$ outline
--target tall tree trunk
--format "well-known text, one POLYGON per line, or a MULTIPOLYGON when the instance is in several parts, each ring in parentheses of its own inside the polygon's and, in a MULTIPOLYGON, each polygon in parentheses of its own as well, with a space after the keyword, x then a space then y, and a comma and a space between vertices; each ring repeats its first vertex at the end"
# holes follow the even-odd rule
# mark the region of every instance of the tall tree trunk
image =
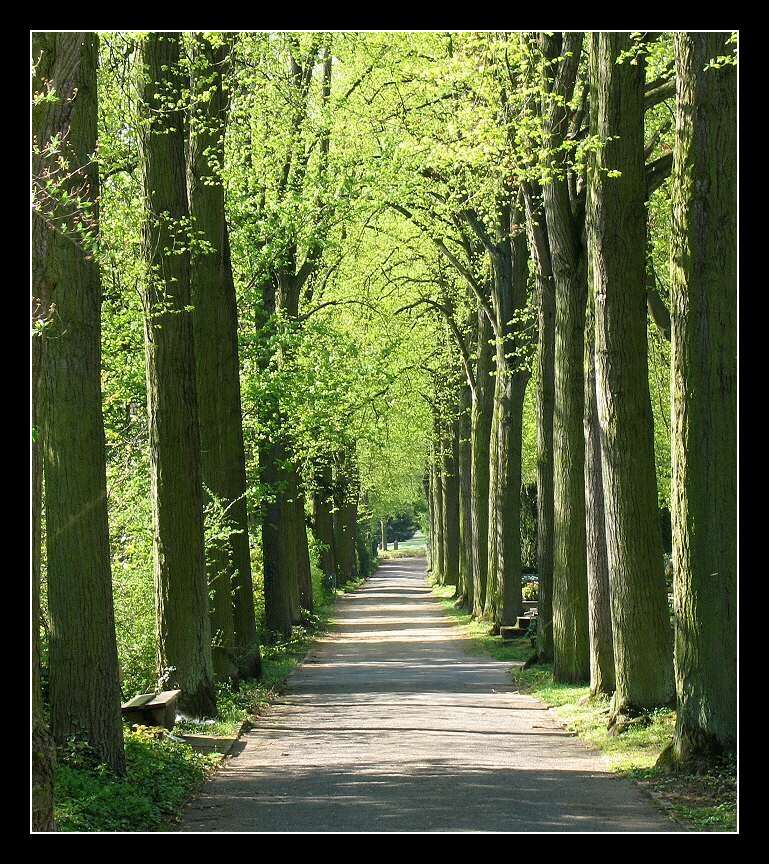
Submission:
MULTIPOLYGON (((431 481, 435 532, 434 536, 433 555, 434 560, 433 569, 433 580, 438 584, 443 584, 444 563, 445 555, 444 542, 443 491, 441 477, 441 462, 438 456, 434 451, 434 459, 431 471, 431 481)), ((437 450, 437 439, 433 439, 435 444, 437 450)))
MULTIPOLYGON (((278 466, 284 457, 280 429, 271 427, 268 438, 259 445, 259 471, 261 484, 265 491, 261 503, 261 537, 265 607, 265 625, 268 631, 290 638, 293 624, 293 602, 290 582, 285 576, 287 569, 282 558, 281 538, 282 534, 281 505, 282 498, 278 488, 280 480, 278 466)), ((270 336, 270 328, 275 311, 275 286, 273 280, 266 280, 262 286, 262 308, 257 318, 257 337, 262 344, 262 350, 259 356, 259 367, 261 372, 266 374, 270 359, 267 346, 270 336)), ((279 406, 276 399, 271 399, 269 405, 262 405, 262 417, 266 423, 280 422, 279 406)))
POLYGON ((459 543, 460 539, 459 506, 458 447, 458 423, 454 418, 447 429, 443 453, 443 462, 442 483, 444 527, 443 525, 444 556, 443 584, 457 587, 459 582, 459 543))
MULTIPOLYGON (((32 535, 32 639, 32 827, 34 831, 55 831, 53 815, 53 781, 55 766, 55 749, 44 717, 40 681, 40 607, 41 545, 44 408, 44 377, 45 349, 44 328, 48 321, 51 285, 47 274, 49 245, 53 237, 45 211, 48 205, 44 198, 35 202, 32 220, 32 290, 31 305, 33 332, 31 351, 32 447, 31 531, 32 535)), ((44 187, 47 176, 56 170, 45 153, 52 136, 66 137, 77 83, 83 34, 78 32, 64 34, 36 32, 31 35, 34 67, 33 94, 45 92, 49 83, 59 98, 54 102, 42 101, 33 106, 32 162, 36 199, 44 187)))
POLYGON ((207 99, 195 107, 190 128, 188 166, 190 215, 196 232, 207 247, 200 248, 191 258, 191 281, 201 453, 201 470, 205 499, 209 491, 225 510, 233 531, 220 547, 209 554, 208 577, 211 602, 211 620, 214 639, 226 648, 237 645, 250 661, 240 671, 249 676, 258 675, 260 666, 256 635, 246 501, 246 480, 239 373, 237 307, 220 170, 224 161, 224 137, 229 105, 223 81, 231 50, 227 42, 215 47, 201 34, 194 36, 193 95, 209 94, 207 99))
POLYGON ((98 234, 98 169, 92 157, 96 149, 98 37, 91 33, 75 35, 80 56, 72 75, 75 89, 64 147, 73 173, 63 190, 80 200, 71 208, 64 204, 57 211, 57 228, 49 236, 45 274, 48 282, 45 293, 51 303, 46 339, 44 370, 46 406, 44 445, 48 593, 51 721, 54 739, 62 744, 70 735, 82 735, 106 764, 119 774, 125 770, 112 590, 107 504, 105 443, 101 401, 101 293, 99 269, 93 253, 98 234), (88 237, 78 236, 77 222, 86 219, 88 237))
POLYGON ((737 731, 736 608, 736 481, 737 471, 736 448, 737 259, 736 68, 730 64, 708 69, 709 61, 732 52, 725 33, 676 33, 677 115, 673 177, 672 304, 672 412, 673 564, 676 619, 675 670, 678 704, 673 756, 680 762, 697 761, 735 748, 737 731))
POLYGON ((305 499, 297 469, 294 466, 291 503, 293 507, 293 530, 297 553, 297 580, 299 605, 302 611, 312 613, 314 609, 314 603, 308 541, 307 540, 307 525, 305 503, 305 499))
POLYGON ((458 460, 459 478, 459 523, 460 527, 459 550, 460 556, 459 579, 459 592, 465 607, 471 610, 473 606, 472 538, 471 497, 472 478, 471 472, 470 431, 471 389, 469 385, 465 384, 462 389, 459 424, 459 456, 458 460))
POLYGON ((333 520, 333 491, 332 466, 328 459, 322 457, 316 460, 314 467, 314 484, 312 500, 313 516, 313 529, 316 540, 321 545, 320 560, 320 566, 324 576, 331 583, 335 582, 337 569, 334 543, 333 520))
POLYGON ((613 716, 673 702, 672 645, 664 576, 653 447, 653 432, 647 368, 646 266, 646 185, 644 159, 644 61, 617 63, 619 55, 632 47, 629 33, 593 33, 590 63, 591 131, 602 143, 589 176, 588 230, 595 303, 595 343, 597 399, 601 433, 607 552, 610 582, 616 682, 613 716))
POLYGON ((427 509, 427 528, 426 551, 426 569, 428 573, 432 573, 433 562, 432 549, 434 530, 432 499, 430 488, 430 468, 428 462, 423 478, 423 488, 427 509))
POLYGON ((276 462, 277 458, 276 449, 278 445, 271 443, 260 447, 259 457, 261 482, 268 491, 262 499, 262 545, 265 606, 265 624, 268 631, 278 633, 288 639, 292 635, 293 613, 288 581, 281 577, 284 571, 281 556, 281 525, 280 500, 276 490, 277 482, 276 462))
POLYGON ((494 384, 491 375, 495 352, 492 344, 493 332, 491 323, 485 311, 479 307, 478 314, 478 358, 476 364, 476 385, 472 395, 471 426, 471 514, 473 585, 473 617, 482 618, 485 602, 489 555, 488 549, 489 501, 490 437, 493 409, 494 384))
POLYGON ((555 291, 553 453, 553 627, 554 679, 566 683, 587 681, 589 677, 589 638, 586 558, 583 419, 584 407, 584 324, 586 289, 586 269, 569 194, 566 155, 563 145, 567 131, 567 103, 573 93, 583 34, 568 34, 565 44, 559 35, 541 37, 545 57, 552 61, 564 54, 562 59, 545 68, 546 102, 543 112, 550 153, 552 177, 542 188, 555 291))
POLYGON ((591 296, 588 301, 585 334, 585 413, 584 424, 585 446, 585 493, 586 515, 587 567, 590 648, 590 695, 611 695, 615 688, 615 678, 610 589, 606 543, 605 518, 600 431, 596 392, 594 336, 594 302, 591 296))
POLYGON ((529 243, 535 263, 538 320, 536 417, 537 439, 537 552, 538 602, 537 654, 540 662, 553 662, 553 632, 552 628, 553 600, 554 497, 553 482, 553 418, 555 394, 554 371, 555 337, 555 291, 548 236, 540 189, 527 190, 526 200, 529 243))
POLYGON ((145 201, 144 252, 148 273, 143 287, 149 426, 158 648, 158 669, 163 685, 181 688, 180 708, 197 716, 212 715, 216 709, 212 677, 211 635, 205 567, 199 432, 192 317, 187 310, 191 303, 189 254, 184 233, 189 218, 184 147, 185 117, 178 105, 186 85, 180 70, 180 33, 150 33, 142 44, 142 62, 147 77, 143 81, 142 106, 144 117, 141 140, 145 201))
MULTIPOLYGON (((496 627, 513 625, 522 611, 520 529, 520 504, 523 400, 529 372, 524 359, 517 354, 525 345, 516 317, 526 304, 528 268, 528 252, 523 225, 517 224, 510 228, 511 239, 498 241, 491 257, 494 271, 492 303, 496 319, 496 366, 494 419, 491 432, 491 457, 497 465, 491 465, 490 498, 494 511, 494 519, 490 516, 489 565, 485 603, 485 615, 496 627)), ((503 222, 511 219, 513 214, 506 212, 503 222)))
POLYGON ((358 501, 360 492, 354 453, 347 450, 342 450, 337 453, 335 461, 335 471, 334 482, 336 510, 334 516, 335 546, 337 553, 338 576, 339 584, 343 585, 357 577, 355 562, 355 549, 357 524, 358 501))

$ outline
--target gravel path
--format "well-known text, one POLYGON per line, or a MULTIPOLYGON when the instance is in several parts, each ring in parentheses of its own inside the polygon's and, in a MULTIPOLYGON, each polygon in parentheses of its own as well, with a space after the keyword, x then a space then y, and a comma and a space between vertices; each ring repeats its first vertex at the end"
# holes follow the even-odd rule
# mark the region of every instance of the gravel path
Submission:
POLYGON ((466 654, 458 630, 426 586, 423 558, 385 561, 361 589, 338 600, 333 631, 317 643, 289 680, 287 692, 236 745, 237 751, 185 811, 181 831, 670 831, 676 829, 632 783, 609 773, 601 756, 558 726, 540 701, 514 691, 508 671, 510 664, 466 654))

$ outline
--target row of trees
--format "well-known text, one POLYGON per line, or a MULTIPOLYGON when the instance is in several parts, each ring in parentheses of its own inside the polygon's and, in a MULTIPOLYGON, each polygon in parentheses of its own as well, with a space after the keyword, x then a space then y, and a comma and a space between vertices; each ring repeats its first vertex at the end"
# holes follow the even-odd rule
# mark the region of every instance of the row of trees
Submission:
POLYGON ((675 668, 679 705, 678 756, 732 744, 734 736, 735 71, 729 34, 671 34, 353 33, 130 34, 44 33, 33 39, 33 668, 35 825, 50 821, 51 732, 57 743, 81 734, 116 772, 123 769, 120 695, 161 686, 181 688, 183 711, 196 716, 214 713, 217 682, 259 674, 259 636, 283 638, 314 608, 313 577, 339 584, 367 572, 381 526, 396 514, 428 511, 433 573, 457 588, 470 610, 497 626, 513 622, 521 607, 520 571, 531 565, 534 506, 540 593, 540 654, 561 681, 590 680, 595 693, 616 692, 614 716, 671 701, 675 668), (676 622, 674 668, 657 513, 658 500, 672 503, 676 622), (669 258, 671 304, 663 295, 669 258))
MULTIPOLYGON (((432 574, 443 584, 454 585, 467 608, 499 629, 522 615, 520 527, 524 393, 531 372, 536 383, 537 568, 539 580, 538 660, 552 663, 555 681, 590 682, 592 693, 612 696, 611 722, 621 729, 626 716, 676 702, 678 710, 672 760, 685 762, 734 749, 736 740, 736 75, 731 34, 538 33, 503 38, 479 55, 487 66, 489 86, 473 82, 474 96, 504 132, 496 141, 497 159, 505 166, 488 193, 454 153, 443 165, 420 169, 422 194, 439 200, 445 209, 427 214, 418 202, 398 210, 428 236, 458 280, 410 304, 430 308, 445 321, 445 367, 435 394, 434 429, 426 485, 430 508, 432 574), (650 326, 670 342, 674 629, 667 604, 648 360, 650 326), (670 302, 663 300, 655 283, 655 243, 669 231, 670 302), (658 190, 667 214, 649 201, 658 190)), ((440 98, 453 110, 454 95, 445 88, 440 98)))
POLYGON ((345 193, 330 203, 327 187, 340 183, 329 171, 331 74, 330 36, 309 33, 304 45, 294 36, 158 33, 135 36, 75 32, 33 34, 33 587, 34 825, 50 828, 53 747, 76 735, 86 740, 99 759, 120 775, 124 770, 121 682, 138 680, 143 688, 179 688, 181 712, 196 717, 216 715, 216 682, 259 676, 258 627, 268 638, 287 637, 314 607, 310 545, 327 584, 342 584, 370 570, 378 508, 376 482, 361 487, 359 460, 388 467, 380 452, 391 434, 370 406, 390 390, 398 375, 361 360, 353 336, 309 317, 314 312, 341 303, 322 294, 340 261, 320 267, 333 214, 347 205, 345 193), (131 492, 119 488, 146 472, 151 534, 154 595, 153 674, 134 674, 136 608, 116 628, 115 609, 138 598, 132 583, 127 598, 112 589, 136 540, 124 531, 131 492), (137 366, 136 325, 143 331, 144 375, 137 366), (308 203, 302 219, 291 213, 300 198, 308 203), (284 125, 276 146, 271 121, 284 125), (252 558, 260 564, 256 597, 252 558), (304 234, 308 211, 314 228, 304 234))

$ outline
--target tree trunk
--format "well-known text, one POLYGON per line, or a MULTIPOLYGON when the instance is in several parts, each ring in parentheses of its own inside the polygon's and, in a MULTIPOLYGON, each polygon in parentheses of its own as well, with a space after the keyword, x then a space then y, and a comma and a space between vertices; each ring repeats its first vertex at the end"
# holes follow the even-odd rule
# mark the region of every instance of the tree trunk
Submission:
POLYGON ((335 543, 337 558, 339 584, 343 585, 357 577, 355 562, 355 551, 359 489, 354 453, 343 450, 336 455, 334 484, 336 509, 334 519, 335 543))
POLYGON ((673 702, 672 648, 657 503, 652 420, 648 382, 646 294, 646 187, 644 157, 644 61, 617 63, 618 55, 632 46, 629 33, 593 33, 590 66, 591 131, 602 143, 589 176, 588 230, 595 305, 595 346, 598 413, 600 418, 607 549, 610 582, 616 682, 613 716, 673 702))
POLYGON ((552 610, 554 523, 553 458, 554 366, 555 338, 555 291, 548 236, 539 187, 526 197, 529 244, 535 262, 538 322, 536 417, 537 439, 537 554, 538 602, 537 654, 540 662, 553 662, 552 610))
MULTIPOLYGON (((54 236, 45 217, 45 200, 35 202, 32 219, 32 306, 33 333, 31 349, 31 399, 32 403, 31 482, 32 634, 31 670, 32 676, 32 827, 34 831, 53 831, 53 782, 55 766, 55 749, 44 718, 40 680, 40 611, 41 543, 44 410, 44 369, 45 343, 43 327, 48 323, 51 285, 47 273, 49 244, 54 236)), ((43 101, 33 106, 33 176, 35 185, 44 184, 47 175, 56 170, 44 154, 51 137, 66 135, 73 103, 71 97, 77 86, 83 33, 62 34, 37 32, 31 35, 34 67, 33 94, 45 92, 49 82, 59 98, 53 103, 43 101)))
POLYGON ((434 454, 434 460, 431 473, 431 481, 435 529, 433 553, 433 580, 438 584, 443 584, 444 564, 445 555, 444 544, 444 514, 442 483, 441 478, 441 464, 437 454, 434 454))
POLYGON ((214 46, 201 33, 194 37, 193 95, 209 92, 209 99, 196 107, 190 127, 188 163, 190 215, 204 245, 191 258, 191 281, 201 452, 201 469, 205 500, 210 492, 225 510, 232 532, 209 557, 208 571, 213 639, 226 648, 236 645, 242 650, 248 649, 249 667, 241 670, 248 676, 258 675, 260 666, 256 635, 246 501, 246 479, 239 376, 237 307, 224 205, 224 191, 219 172, 224 161, 224 138, 229 102, 223 86, 224 69, 229 62, 229 44, 214 46))
POLYGON ((675 670, 678 704, 673 756, 680 762, 698 761, 735 748, 737 732, 736 605, 737 552, 736 445, 737 262, 736 67, 705 68, 712 59, 731 54, 725 33, 676 33, 677 115, 673 176, 672 305, 672 370, 673 564, 676 619, 675 670))
POLYGON ((495 352, 492 344, 493 334, 491 323, 485 311, 479 307, 478 314, 478 357, 476 365, 476 386, 472 396, 471 424, 471 514, 473 584, 473 618, 482 618, 485 602, 489 555, 489 504, 490 438, 493 410, 494 383, 491 376, 495 352))
POLYGON ((495 316, 496 352, 495 403, 491 435, 491 466, 489 498, 494 515, 489 516, 489 560, 484 615, 493 622, 494 628, 513 625, 522 611, 520 534, 521 441, 523 400, 529 373, 524 360, 516 354, 524 345, 515 317, 525 306, 528 269, 528 256, 525 233, 520 224, 512 227, 510 240, 504 239, 497 243, 492 258, 494 272, 492 302, 495 316))
POLYGON ((333 495, 332 466, 327 459, 320 458, 315 462, 313 495, 312 499, 313 513, 313 528, 315 537, 321 547, 320 558, 320 566, 324 576, 331 584, 335 584, 337 568, 334 544, 333 519, 333 495))
POLYGON ((267 491, 262 500, 262 544, 265 609, 265 624, 268 631, 280 634, 286 638, 291 636, 293 620, 292 606, 288 581, 282 577, 284 571, 281 553, 281 523, 280 500, 276 490, 277 482, 277 444, 267 443, 260 446, 259 457, 261 483, 267 491))
POLYGON ((98 169, 92 159, 96 146, 97 124, 96 74, 99 43, 95 34, 76 34, 79 59, 72 75, 75 90, 64 150, 74 173, 65 189, 80 200, 72 209, 64 205, 57 209, 57 230, 48 237, 45 292, 51 304, 46 338, 44 374, 46 404, 44 454, 48 592, 51 724, 54 740, 63 744, 70 735, 82 735, 111 770, 122 774, 125 770, 112 590, 107 507, 105 442, 101 402, 101 291, 98 265, 92 254, 98 234, 98 169), (76 222, 87 212, 89 238, 78 237, 76 222))
POLYGON ((307 531, 305 500, 297 470, 295 467, 293 473, 292 497, 294 534, 297 554, 297 575, 298 597, 300 609, 304 612, 312 613, 314 609, 314 603, 307 531))
POLYGON ((584 404, 583 343, 586 287, 586 271, 579 231, 570 199, 567 154, 563 147, 568 127, 567 103, 573 95, 583 34, 551 35, 541 34, 540 41, 545 57, 551 62, 544 67, 543 115, 548 142, 551 177, 542 189, 551 263, 555 289, 553 452, 553 627, 554 679, 563 683, 587 682, 589 676, 589 640, 585 530, 583 410, 584 404))
POLYGON ((585 493, 586 515, 587 568, 590 648, 590 695, 611 695, 615 688, 615 679, 610 590, 605 527, 605 516, 601 454, 601 445, 596 393, 594 339, 594 303, 592 297, 588 300, 585 335, 585 410, 584 425, 585 447, 585 493))
POLYGON ((458 448, 459 429, 457 420, 453 420, 446 432, 446 439, 443 451, 442 491, 444 522, 443 529, 444 555, 443 584, 457 587, 459 582, 459 544, 460 540, 459 505, 458 448))
POLYGON ((153 519, 159 674, 163 686, 181 688, 180 708, 196 716, 214 715, 216 708, 212 677, 211 637, 205 567, 198 416, 192 319, 187 310, 191 303, 189 255, 185 233, 188 216, 184 146, 184 113, 176 106, 186 85, 180 70, 180 34, 152 32, 142 44, 142 60, 147 77, 143 82, 142 156, 147 213, 144 228, 144 253, 149 272, 143 287, 153 519))
POLYGON ((473 604, 472 539, 471 494, 472 481, 471 474, 470 430, 471 389, 466 383, 462 389, 461 410, 459 422, 459 523, 460 527, 459 550, 460 556, 459 579, 459 592, 467 609, 472 610, 473 604))

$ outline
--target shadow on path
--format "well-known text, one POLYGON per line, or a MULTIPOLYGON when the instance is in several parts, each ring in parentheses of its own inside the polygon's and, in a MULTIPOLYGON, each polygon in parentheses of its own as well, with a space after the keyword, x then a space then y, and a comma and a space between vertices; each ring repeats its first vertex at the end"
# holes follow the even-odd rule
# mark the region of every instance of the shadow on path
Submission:
POLYGON ((265 714, 185 813, 181 831, 676 831, 633 784, 609 773, 600 755, 557 725, 539 701, 513 690, 508 663, 466 655, 457 630, 425 584, 424 559, 399 559, 384 563, 359 590, 338 600, 334 630, 319 641, 289 680, 287 691, 265 714))

